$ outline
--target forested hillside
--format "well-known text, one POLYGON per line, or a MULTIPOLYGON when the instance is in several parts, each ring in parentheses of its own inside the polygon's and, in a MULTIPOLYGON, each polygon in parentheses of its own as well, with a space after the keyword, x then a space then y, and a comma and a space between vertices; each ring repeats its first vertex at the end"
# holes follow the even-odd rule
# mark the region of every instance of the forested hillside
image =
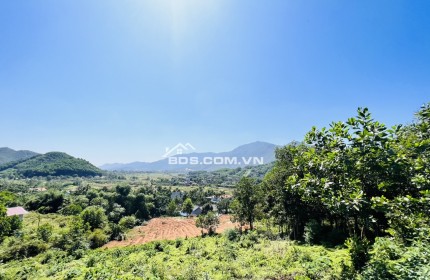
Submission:
POLYGON ((87 161, 82 159, 78 159, 64 153, 56 152, 52 152, 41 155, 39 155, 26 159, 15 161, 0 165, 0 174, 8 176, 33 177, 36 176, 77 176, 81 177, 102 175, 102 171, 87 161))

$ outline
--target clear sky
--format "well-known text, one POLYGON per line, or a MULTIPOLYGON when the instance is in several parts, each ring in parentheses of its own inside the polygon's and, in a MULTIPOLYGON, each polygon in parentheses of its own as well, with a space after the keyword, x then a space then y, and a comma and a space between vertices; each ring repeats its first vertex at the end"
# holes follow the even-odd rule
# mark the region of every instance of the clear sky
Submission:
POLYGON ((189 142, 200 151, 228 151, 239 145, 258 140, 281 144, 300 139, 314 125, 319 127, 354 116, 358 106, 368 106, 375 118, 389 125, 410 122, 421 105, 430 100, 430 0, 315 1, 193 0, 114 1, 70 0, 0 1, 0 146, 33 150, 37 152, 62 151, 88 160, 98 165, 109 162, 150 161, 160 159, 166 146, 189 142))

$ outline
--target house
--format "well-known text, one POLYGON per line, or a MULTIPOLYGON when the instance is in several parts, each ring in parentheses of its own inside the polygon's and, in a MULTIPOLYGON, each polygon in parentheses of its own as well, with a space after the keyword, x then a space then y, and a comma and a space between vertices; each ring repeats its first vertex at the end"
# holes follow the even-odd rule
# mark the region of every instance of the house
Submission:
POLYGON ((195 206, 191 214, 189 215, 191 216, 195 216, 195 217, 200 215, 202 212, 202 208, 200 206, 196 206, 196 208, 195 206))
MULTIPOLYGON (((202 213, 203 209, 199 206, 195 206, 189 216, 193 217, 197 217, 198 216, 202 213)), ((184 217, 188 217, 188 214, 184 212, 181 211, 179 214, 184 217)))
POLYGON ((23 216, 29 213, 22 207, 13 207, 11 208, 7 208, 7 216, 19 216, 20 219, 23 220, 23 216))
POLYGON ((42 192, 47 191, 47 189, 43 187, 38 187, 34 188, 30 188, 29 191, 38 192, 42 192))

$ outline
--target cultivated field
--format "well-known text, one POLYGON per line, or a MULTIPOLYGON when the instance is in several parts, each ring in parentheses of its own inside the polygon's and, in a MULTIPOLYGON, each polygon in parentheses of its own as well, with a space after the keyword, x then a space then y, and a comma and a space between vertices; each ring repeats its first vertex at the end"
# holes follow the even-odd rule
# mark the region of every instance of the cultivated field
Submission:
MULTIPOLYGON (((123 241, 112 241, 103 246, 109 248, 116 247, 120 247, 145 243, 157 240, 174 240, 178 238, 193 237, 201 235, 202 229, 195 227, 195 218, 168 217, 166 218, 155 218, 150 220, 147 225, 136 227, 127 233, 127 240, 123 241)), ((230 221, 230 215, 222 215, 220 218, 220 223, 217 229, 217 233, 221 233, 228 229, 240 226, 239 225, 230 221)))

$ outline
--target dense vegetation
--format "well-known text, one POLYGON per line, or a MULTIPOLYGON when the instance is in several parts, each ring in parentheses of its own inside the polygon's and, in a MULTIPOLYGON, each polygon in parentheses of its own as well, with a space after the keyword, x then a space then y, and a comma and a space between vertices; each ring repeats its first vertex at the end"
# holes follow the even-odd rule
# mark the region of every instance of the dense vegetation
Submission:
POLYGON ((64 153, 56 152, 51 152, 42 155, 38 155, 30 158, 7 163, 0 166, 0 172, 3 176, 14 177, 24 177, 47 176, 75 176, 79 177, 94 176, 98 176, 102 175, 102 171, 87 161, 82 159, 78 159, 64 153))
POLYGON ((78 259, 70 257, 63 251, 53 250, 40 255, 36 258, 6 263, 0 275, 7 279, 17 279, 23 277, 30 279, 52 278, 57 279, 205 279, 329 279, 340 278, 347 254, 346 250, 331 251, 319 246, 307 247, 299 246, 289 241, 271 241, 255 233, 241 236, 233 230, 228 232, 223 236, 187 239, 180 239, 173 241, 152 242, 144 245, 117 249, 99 249, 92 251, 88 251, 78 259))
POLYGON ((430 104, 426 104, 417 114, 416 122, 405 127, 397 126, 390 129, 373 119, 366 108, 358 110, 358 116, 347 121, 332 123, 329 128, 318 129, 314 128, 307 134, 304 143, 289 145, 276 151, 277 162, 261 184, 252 185, 246 177, 239 183, 237 193, 244 194, 240 185, 247 185, 247 189, 256 188, 253 192, 238 196, 232 203, 238 210, 235 215, 238 219, 249 223, 258 219, 279 228, 281 235, 286 235, 291 239, 304 241, 310 244, 321 244, 332 246, 344 243, 349 248, 353 266, 347 269, 352 277, 362 277, 366 279, 428 279, 430 275, 430 214, 430 104), (251 210, 250 205, 261 205, 260 210, 255 206, 251 210))

